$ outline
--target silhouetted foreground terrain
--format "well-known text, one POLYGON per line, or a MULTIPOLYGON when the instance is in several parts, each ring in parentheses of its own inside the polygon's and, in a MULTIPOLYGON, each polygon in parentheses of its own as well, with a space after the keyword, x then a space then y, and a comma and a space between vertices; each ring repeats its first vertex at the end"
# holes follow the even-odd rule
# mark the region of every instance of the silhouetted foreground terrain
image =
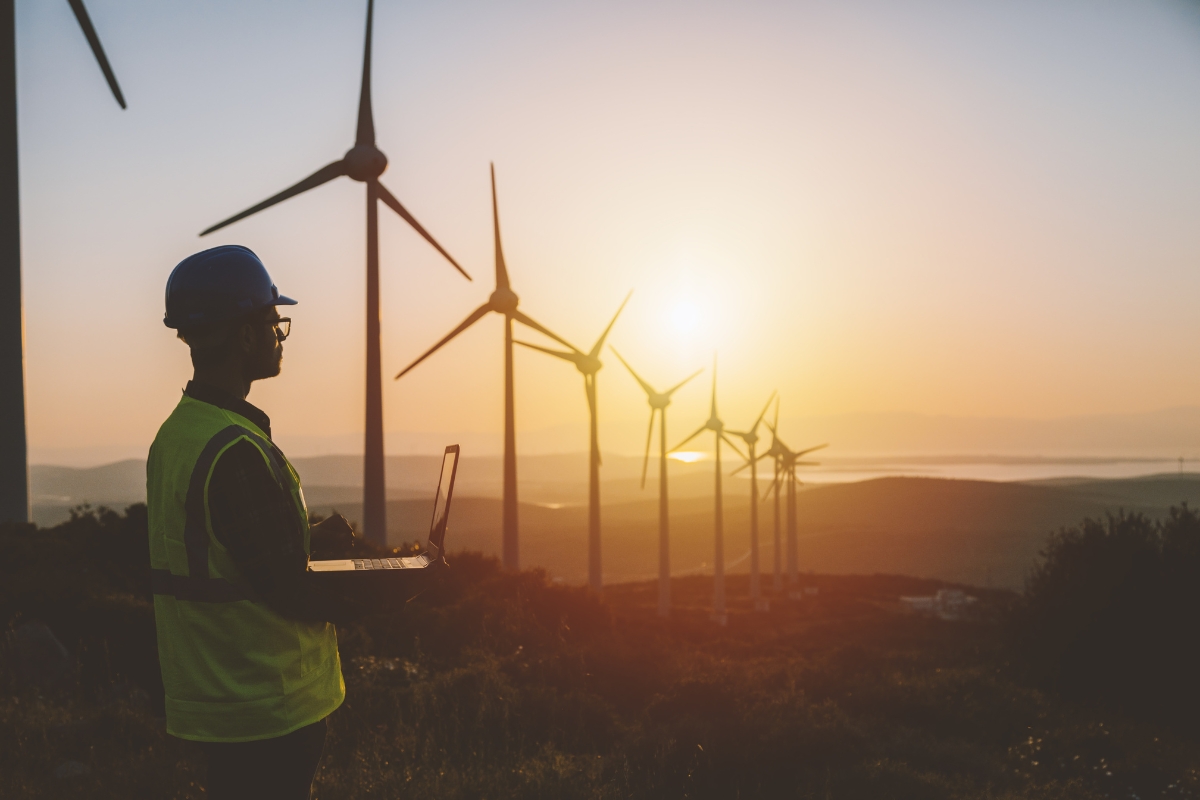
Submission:
MULTIPOLYGON (((1137 516, 1060 531, 1029 597, 976 590, 972 617, 952 622, 903 612, 898 596, 931 594, 944 584, 899 576, 813 576, 820 593, 796 604, 778 600, 768 615, 747 610, 745 577, 730 580, 731 624, 720 630, 706 620, 712 581, 698 577, 673 582, 679 611, 668 624, 655 619, 653 584, 611 586, 602 602, 579 589, 552 584, 539 573, 504 574, 490 558, 459 553, 446 582, 402 612, 339 631, 349 699, 334 714, 316 797, 578 798, 637 797, 964 798, 1192 797, 1200 790, 1200 751, 1194 725, 1091 683, 1067 700, 1054 692, 1061 677, 1045 664, 1088 670, 1089 620, 1164 612, 1178 623, 1170 591, 1135 609, 1122 588, 1178 579, 1161 571, 1194 542, 1199 526, 1186 510, 1171 529, 1137 516), (1023 636, 1031 613, 1054 624, 1023 636)), ((9 630, 0 653, 0 797, 201 798, 202 764, 194 747, 166 736, 156 715, 158 687, 145 551, 145 508, 134 506, 126 514, 86 513, 52 530, 0 529, 0 620, 9 630), (44 637, 47 627, 66 647, 57 652, 44 637)))

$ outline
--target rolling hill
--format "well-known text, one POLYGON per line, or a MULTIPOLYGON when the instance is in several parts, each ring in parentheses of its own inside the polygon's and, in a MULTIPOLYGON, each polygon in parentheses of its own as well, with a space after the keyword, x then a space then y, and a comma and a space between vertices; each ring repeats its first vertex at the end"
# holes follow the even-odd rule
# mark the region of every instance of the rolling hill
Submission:
MULTIPOLYGON (((1200 476, 1169 474, 1117 480, 1073 479, 1021 483, 898 477, 805 487, 798 497, 800 569, 833 574, 901 574, 969 584, 1020 589, 1050 530, 1121 509, 1162 516, 1173 503, 1200 505, 1200 476)), ((586 574, 585 454, 524 457, 521 462, 521 565, 543 567, 553 578, 582 583, 586 574)), ((657 492, 653 481, 639 489, 640 459, 606 455, 602 526, 605 581, 617 582, 652 578, 657 572, 657 492)), ((44 526, 66 518, 69 508, 82 502, 120 506, 143 499, 144 464, 131 460, 96 468, 34 467, 35 519, 44 526)), ((713 524, 711 464, 672 464, 672 563, 674 575, 701 574, 711 569, 713 524)), ((500 459, 482 457, 463 459, 451 527, 451 549, 498 554, 500 541, 500 459)), ((389 458, 389 537, 394 544, 422 538, 428 527, 438 458, 433 455, 389 458)), ((353 520, 361 518, 360 459, 351 455, 296 460, 312 511, 325 515, 335 509, 353 520)), ((748 570, 748 485, 743 479, 726 480, 726 559, 731 573, 748 570)), ((760 529, 762 567, 769 575, 774 563, 772 503, 762 502, 760 529)))

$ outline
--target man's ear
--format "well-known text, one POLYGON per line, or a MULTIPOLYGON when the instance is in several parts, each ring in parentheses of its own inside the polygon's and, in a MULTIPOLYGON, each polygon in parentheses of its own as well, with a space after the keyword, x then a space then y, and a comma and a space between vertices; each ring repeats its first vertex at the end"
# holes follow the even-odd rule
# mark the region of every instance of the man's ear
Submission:
POLYGON ((253 353, 257 347, 257 332, 254 324, 248 321, 240 324, 236 334, 238 346, 241 351, 246 354, 253 353))

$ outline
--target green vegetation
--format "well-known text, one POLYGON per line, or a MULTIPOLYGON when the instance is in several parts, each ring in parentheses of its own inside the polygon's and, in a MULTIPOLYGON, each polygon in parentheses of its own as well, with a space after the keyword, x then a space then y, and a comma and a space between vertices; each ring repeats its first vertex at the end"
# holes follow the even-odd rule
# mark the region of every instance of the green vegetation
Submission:
MULTIPOLYGON (((339 631, 349 700, 334 716, 315 797, 582 798, 624 797, 981 798, 1189 797, 1200 791, 1200 746, 1187 731, 1134 712, 1048 692, 1031 649, 1013 650, 1012 621, 1034 612, 1038 588, 1021 604, 1011 594, 978 590, 972 619, 947 621, 904 613, 898 596, 933 593, 945 583, 889 576, 812 578, 820 594, 758 614, 734 602, 728 628, 718 630, 707 620, 710 580, 682 578, 672 586, 680 610, 669 623, 655 619, 653 584, 611 586, 603 601, 534 572, 507 575, 489 558, 459 553, 445 582, 396 615, 378 617, 339 631)), ((145 510, 135 505, 124 514, 86 511, 54 529, 0 529, 0 620, 9 631, 0 655, 0 797, 201 798, 204 768, 195 747, 166 736, 158 719, 152 617, 144 574, 145 510), (69 667, 60 674, 30 674, 17 642, 20 625, 43 620, 67 646, 69 667)), ((735 601, 747 594, 744 575, 732 578, 729 592, 735 601)), ((1054 573, 1056 545, 1052 542, 1044 575, 1054 573)))
POLYGON ((1195 634, 1200 628, 1200 515, 1185 504, 1160 521, 1142 515, 1119 513, 1102 520, 1090 519, 1052 534, 1023 597, 1009 620, 1015 651, 1034 679, 1064 696, 1168 724, 1193 734, 1200 732, 1200 638, 1195 634))

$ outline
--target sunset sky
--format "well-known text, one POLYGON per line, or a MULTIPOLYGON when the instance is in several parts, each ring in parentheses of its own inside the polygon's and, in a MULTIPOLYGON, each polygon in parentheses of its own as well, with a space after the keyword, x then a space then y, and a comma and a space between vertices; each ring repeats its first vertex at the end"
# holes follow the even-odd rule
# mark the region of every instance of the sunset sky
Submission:
MULTIPOLYGON (((903 412, 970 417, 1050 418, 1200 406, 1200 7, 1182 2, 1084 0, 889 2, 376 2, 374 96, 378 144, 391 161, 382 181, 476 278, 469 284, 387 209, 380 210, 386 425, 388 432, 499 432, 502 425, 502 321, 491 315, 400 382, 389 379, 486 299, 494 285, 488 163, 495 161, 506 256, 523 311, 586 350, 631 288, 635 293, 610 339, 648 380, 665 388, 720 355, 720 407, 731 427, 747 425, 776 387, 786 416, 903 412)), ((196 233, 338 159, 353 142, 366 3, 341 0, 87 1, 130 108, 114 104, 66 2, 17 2, 28 429, 33 452, 102 446, 144 451, 191 372, 185 349, 161 323, 165 277, 181 257, 217 243, 244 243, 262 256, 282 292, 298 299, 281 378, 256 385, 249 399, 269 412, 278 432, 344 452, 363 427, 365 186, 343 178, 200 240, 196 233)), ((582 379, 570 365, 525 350, 517 354, 517 429, 528 432, 586 421, 582 379)), ((636 452, 644 435, 645 397, 611 355, 599 381, 604 447, 636 452)), ((672 405, 672 430, 682 438, 707 416, 709 370, 672 405)))

